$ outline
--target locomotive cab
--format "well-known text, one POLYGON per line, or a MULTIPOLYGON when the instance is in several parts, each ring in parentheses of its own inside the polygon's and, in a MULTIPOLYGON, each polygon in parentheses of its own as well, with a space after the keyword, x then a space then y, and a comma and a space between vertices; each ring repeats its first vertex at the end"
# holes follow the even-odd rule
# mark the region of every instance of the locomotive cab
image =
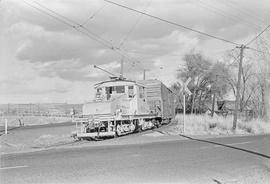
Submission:
POLYGON ((90 102, 85 103, 83 106, 83 117, 78 119, 79 120, 73 119, 76 123, 76 130, 75 137, 81 139, 109 137, 123 135, 139 131, 161 126, 163 122, 170 122, 170 120, 174 115, 173 101, 174 97, 171 91, 163 84, 157 80, 151 80, 135 81, 118 78, 115 79, 98 83, 94 86, 95 92, 94 99, 90 102))
POLYGON ((106 114, 115 115, 118 111, 122 112, 122 114, 126 115, 145 114, 149 113, 149 109, 146 98, 146 91, 144 86, 134 81, 124 80, 109 80, 111 81, 106 81, 99 83, 95 85, 95 96, 93 101, 88 103, 84 104, 83 109, 83 115, 85 116, 102 114, 106 114))
POLYGON ((154 114, 151 115, 147 101, 146 91, 145 86, 135 81, 127 80, 123 80, 117 79, 115 80, 105 81, 95 85, 95 95, 93 101, 83 104, 83 112, 84 120, 82 119, 76 124, 80 123, 80 126, 77 125, 77 131, 76 136, 79 138, 92 138, 101 137, 116 136, 128 134, 133 132, 141 128, 143 123, 144 124, 142 130, 152 127, 151 121, 144 123, 145 121, 142 119, 145 117, 151 118, 155 116, 154 114))

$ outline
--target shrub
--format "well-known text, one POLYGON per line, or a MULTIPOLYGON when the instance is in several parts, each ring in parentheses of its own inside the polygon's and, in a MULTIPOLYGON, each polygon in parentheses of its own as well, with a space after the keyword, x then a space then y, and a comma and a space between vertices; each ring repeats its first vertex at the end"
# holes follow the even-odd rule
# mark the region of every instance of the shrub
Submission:
MULTIPOLYGON (((224 116, 217 116, 211 117, 207 115, 186 115, 185 122, 185 134, 193 135, 214 134, 233 134, 232 127, 233 126, 232 121, 232 116, 222 117, 224 116)), ((249 134, 270 133, 270 122, 266 122, 262 120, 258 119, 249 121, 244 121, 240 119, 238 121, 237 128, 235 132, 238 134, 249 134)), ((175 122, 176 122, 178 126, 175 130, 183 132, 183 128, 181 128, 183 124, 183 116, 179 114, 175 117, 174 123, 175 122)))

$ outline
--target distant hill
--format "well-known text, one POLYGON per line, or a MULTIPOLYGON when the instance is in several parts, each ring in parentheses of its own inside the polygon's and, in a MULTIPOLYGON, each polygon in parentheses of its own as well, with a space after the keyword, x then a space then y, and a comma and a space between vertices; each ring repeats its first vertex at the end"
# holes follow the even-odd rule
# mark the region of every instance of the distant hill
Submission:
POLYGON ((14 115, 19 115, 17 114, 26 115, 70 115, 71 111, 74 110, 76 114, 81 114, 82 112, 82 104, 76 104, 58 103, 54 103, 36 104, 31 103, 27 104, 0 104, 0 114, 5 115, 5 114, 14 115))

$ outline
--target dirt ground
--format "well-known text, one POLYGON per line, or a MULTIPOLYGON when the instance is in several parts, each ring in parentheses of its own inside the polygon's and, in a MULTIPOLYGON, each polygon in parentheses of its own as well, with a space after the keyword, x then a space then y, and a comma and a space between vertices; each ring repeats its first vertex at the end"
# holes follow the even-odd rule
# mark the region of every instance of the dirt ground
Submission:
POLYGON ((28 127, 22 127, 10 130, 7 135, 3 134, 0 138, 1 142, 1 152, 14 152, 27 150, 35 148, 43 148, 48 147, 53 145, 70 143, 74 141, 74 140, 71 136, 71 132, 75 130, 75 125, 70 123, 65 123, 67 124, 53 125, 34 126, 28 127))

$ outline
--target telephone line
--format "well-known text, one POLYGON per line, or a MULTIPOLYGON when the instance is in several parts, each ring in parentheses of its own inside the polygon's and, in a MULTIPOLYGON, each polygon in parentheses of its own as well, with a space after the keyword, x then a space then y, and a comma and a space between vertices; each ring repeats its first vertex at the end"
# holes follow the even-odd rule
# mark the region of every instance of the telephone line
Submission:
POLYGON ((239 22, 239 20, 246 24, 246 25, 251 26, 257 29, 260 28, 261 28, 261 26, 253 23, 236 15, 232 14, 229 14, 221 9, 216 7, 217 6, 210 5, 201 0, 199 0, 195 2, 198 2, 201 7, 209 10, 216 14, 220 15, 235 22, 239 22))
POLYGON ((249 45, 261 36, 270 26, 270 23, 266 28, 262 30, 259 34, 249 41, 246 45, 247 47, 249 45))
POLYGON ((239 5, 240 5, 239 2, 237 4, 235 3, 237 2, 233 2, 229 0, 222 0, 223 2, 222 4, 229 6, 237 11, 242 12, 242 13, 247 15, 248 17, 252 17, 258 20, 262 23, 265 24, 265 20, 263 19, 259 16, 254 15, 257 13, 254 11, 252 11, 252 9, 249 10, 242 6, 240 7, 236 5, 238 4, 239 5))
MULTIPOLYGON (((23 2, 24 2, 31 7, 59 21, 72 28, 81 33, 85 35, 91 39, 96 41, 113 51, 126 58, 131 60, 135 60, 137 63, 141 63, 140 61, 120 51, 120 49, 116 49, 110 42, 104 39, 98 35, 92 32, 88 29, 74 21, 52 10, 36 2, 40 6, 55 14, 55 15, 53 15, 44 10, 32 5, 32 4, 23 0, 23 2), (82 28, 88 32, 85 32, 79 29, 80 28, 82 28), (99 39, 95 38, 98 37, 99 39), (59 18, 60 16, 62 18, 59 18), (76 24, 78 26, 75 26, 76 24), (56 14, 57 16, 55 16, 56 14), (58 15, 59 17, 57 17, 58 15), (72 22, 73 24, 71 24, 72 22), (75 25, 73 25, 74 23, 75 25)), ((144 68, 140 66, 142 69, 144 68)))
POLYGON ((95 33, 91 31, 82 25, 74 21, 73 20, 66 17, 60 14, 55 11, 54 11, 43 5, 35 1, 34 3, 35 3, 41 7, 47 10, 60 17, 71 24, 72 23, 76 25, 77 26, 72 25, 72 28, 75 28, 73 29, 77 28, 81 27, 81 28, 86 30, 87 31, 91 34, 95 36, 96 37, 102 41, 100 42, 104 42, 103 45, 106 44, 108 44, 111 48, 113 47, 111 42, 108 41, 104 39, 95 33))
POLYGON ((81 24, 80 25, 84 26, 85 25, 99 13, 102 11, 100 10, 103 10, 106 5, 104 2, 103 6, 102 6, 92 14, 81 24))
MULTIPOLYGON (((142 14, 140 14, 136 21, 127 33, 125 37, 123 38, 118 47, 121 48, 124 44, 125 40, 126 42, 128 38, 135 29, 135 28, 142 18, 142 14)), ((144 9, 144 12, 146 12, 148 7, 149 7, 152 1, 153 0, 149 0, 149 1, 144 9)))
POLYGON ((175 26, 180 27, 187 30, 198 33, 199 34, 215 39, 221 41, 229 43, 235 45, 239 46, 240 44, 237 43, 232 41, 228 40, 203 32, 199 30, 194 29, 180 24, 167 20, 153 15, 146 13, 143 12, 129 7, 124 5, 119 4, 108 0, 104 0, 104 1, 115 5, 129 10, 134 12, 139 13, 152 18, 175 26))

